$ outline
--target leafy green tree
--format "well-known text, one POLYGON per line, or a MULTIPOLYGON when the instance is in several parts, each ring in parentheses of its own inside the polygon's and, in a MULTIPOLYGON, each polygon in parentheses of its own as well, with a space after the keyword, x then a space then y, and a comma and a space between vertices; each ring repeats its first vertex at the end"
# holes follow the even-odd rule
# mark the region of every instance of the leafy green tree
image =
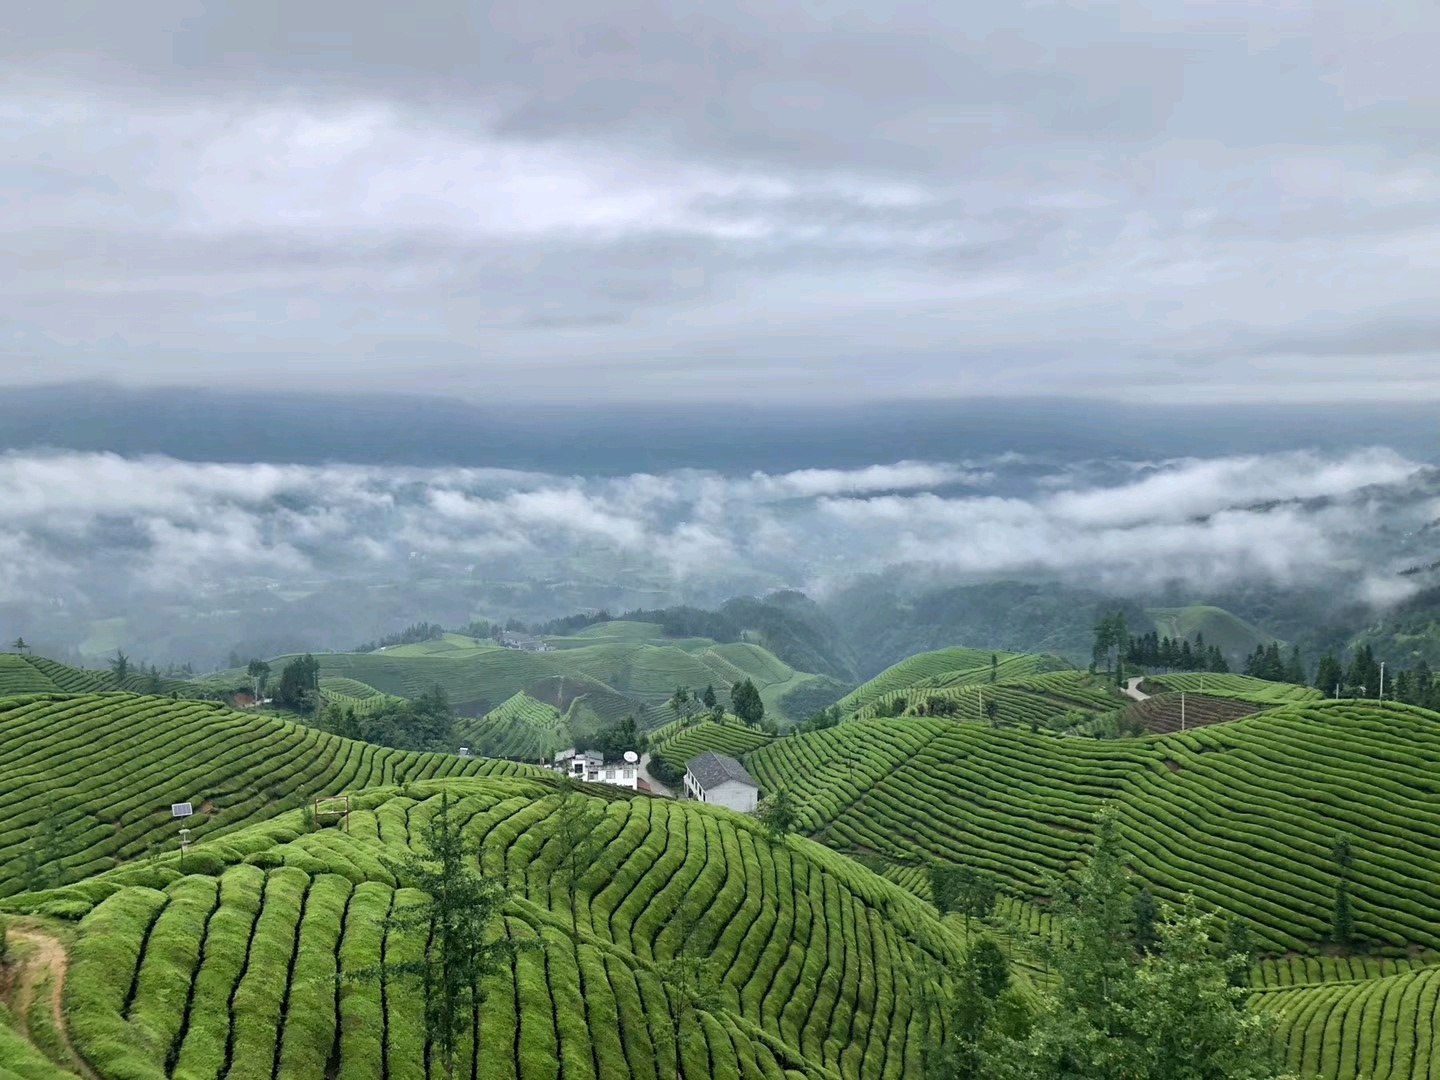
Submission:
POLYGON ((421 891, 425 899, 396 909, 386 920, 387 930, 426 936, 428 943, 423 957, 413 961, 387 962, 353 973, 347 978, 372 982, 408 980, 420 983, 424 993, 424 1025, 427 1039, 439 1053, 446 1077, 453 1077, 456 1050, 480 1000, 482 980, 509 962, 518 947, 508 936, 491 937, 491 926, 501 915, 510 893, 500 880, 480 876, 469 864, 479 854, 468 849, 461 826, 451 819, 449 793, 442 793, 440 809, 422 828, 422 852, 411 851, 398 860, 384 855, 381 859, 403 884, 421 891))
POLYGON ((257 702, 262 700, 271 674, 271 666, 265 661, 257 658, 250 661, 247 668, 247 673, 252 682, 252 685, 257 702))
POLYGON ((282 670, 274 696, 277 703, 283 707, 307 714, 314 712, 320 702, 319 681, 320 663, 308 653, 287 663, 282 670))
POLYGON ((1199 910, 1192 898, 1179 910, 1164 906, 1159 927, 1160 949, 1146 956, 1135 973, 1133 987, 1127 995, 1138 1068, 1132 1075, 1149 1080, 1258 1080, 1271 1076, 1272 1021, 1268 1016, 1246 1012, 1242 1006, 1249 991, 1231 985, 1239 956, 1216 957, 1213 945, 1217 917, 1199 910))
POLYGON ((758 726, 764 717, 765 709, 758 690, 751 679, 747 678, 731 687, 732 712, 750 727, 758 726))
POLYGON ((992 726, 999 727, 998 719, 1000 710, 998 701, 993 696, 986 699, 984 706, 985 715, 992 726))
POLYGON ((394 701, 358 719, 362 737, 367 741, 404 750, 452 750, 455 742, 454 717, 443 689, 437 686, 416 699, 409 701, 394 701))
POLYGON ((989 937, 982 937, 971 946, 957 973, 955 992, 950 1004, 946 1038, 938 1054, 933 1056, 925 1073, 934 1080, 990 1080, 989 1063, 995 1052, 998 1040, 1005 1037, 1004 1024, 998 1022, 1002 995, 1010 983, 1009 964, 998 945, 989 937))
POLYGON ((702 696, 702 703, 706 709, 715 709, 717 702, 717 697, 714 688, 712 684, 707 684, 702 696))
POLYGON ((757 812, 757 816, 773 839, 781 839, 791 833, 799 822, 799 810, 787 788, 780 787, 761 804, 757 812))
POLYGON ((989 681, 993 684, 998 681, 998 656, 992 652, 990 659, 990 666, 989 681))
POLYGON ((1153 895, 1148 888, 1142 886, 1135 894, 1132 904, 1132 912, 1134 920, 1134 933, 1136 948, 1142 953, 1147 953, 1153 950, 1158 942, 1155 926, 1160 911, 1153 895))
POLYGON ((30 651, 30 646, 22 636, 16 639, 12 646, 17 652, 24 653, 30 651))
POLYGON ((1299 646, 1295 644, 1291 650, 1284 674, 1284 681, 1303 686, 1307 684, 1305 668, 1299 646))
POLYGON ((1243 961, 1237 956, 1218 956, 1212 938, 1215 916, 1199 911, 1192 900, 1179 909, 1162 904, 1156 930, 1159 948, 1136 959, 1131 924, 1135 891, 1129 881, 1113 811, 1107 808, 1099 816, 1093 853, 1070 882, 1056 883, 1057 901, 1053 909, 1060 930, 1059 941, 1048 949, 1059 984, 1044 996, 1024 1036, 1004 1038, 986 1053, 984 1076, 1023 1080, 1254 1080, 1269 1077, 1270 1020, 1240 1008, 1248 991, 1231 985, 1231 971, 1243 961))
POLYGON ((1226 923, 1223 950, 1224 956, 1240 958, 1229 972, 1230 985, 1236 987, 1245 987, 1249 985, 1250 969, 1253 962, 1254 950, 1247 923, 1239 917, 1231 917, 1226 923))
POLYGON ((998 899, 998 883, 992 875, 969 867, 932 864, 930 870, 932 901, 941 915, 956 913, 965 915, 967 933, 973 918, 986 919, 993 913, 998 899))
POLYGON ((683 686, 678 686, 672 696, 667 703, 678 721, 682 716, 689 717, 691 710, 691 694, 688 688, 683 686))

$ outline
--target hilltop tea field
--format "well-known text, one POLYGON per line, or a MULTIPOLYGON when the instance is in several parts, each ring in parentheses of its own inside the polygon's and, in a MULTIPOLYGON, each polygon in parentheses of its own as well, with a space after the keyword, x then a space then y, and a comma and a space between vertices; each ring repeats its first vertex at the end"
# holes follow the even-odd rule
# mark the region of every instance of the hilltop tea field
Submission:
POLYGON ((443 1075, 425 1031, 422 987, 365 973, 425 956, 425 937, 388 920, 421 898, 396 872, 446 802, 480 873, 510 890, 491 935, 520 949, 486 980, 458 1047, 456 1076, 534 1080, 760 1078, 767 1080, 930 1080, 951 1027, 956 974, 977 932, 997 935, 1021 996, 1042 992, 1052 978, 1040 946, 1055 940, 1054 889, 1089 857, 1101 808, 1113 814, 1131 879, 1163 903, 1193 899, 1250 934, 1249 1009, 1274 1018, 1277 1062, 1298 1077, 1349 1080, 1430 1077, 1440 964, 1440 714, 1392 703, 1323 699, 1315 690, 1236 675, 1170 674, 1145 678, 1145 701, 1057 657, 952 649, 915 656, 847 694, 805 731, 772 735, 721 711, 667 720, 660 698, 681 657, 709 679, 768 678, 772 689, 800 677, 756 646, 654 645, 644 624, 603 624, 536 654, 449 638, 377 653, 321 656, 321 693, 360 712, 415 693, 447 663, 452 688, 482 672, 488 693, 518 686, 482 717, 460 718, 456 734, 508 759, 399 751, 324 733, 295 718, 187 697, 128 692, 97 674, 16 658, 0 666, 8 696, 0 697, 0 917, 12 949, 0 991, 0 1080, 425 1079, 443 1075), (784 790, 797 812, 792 835, 774 835, 751 815, 599 785, 574 785, 524 762, 571 732, 578 717, 615 722, 644 681, 634 671, 649 671, 649 753, 671 771, 705 749, 739 757, 768 797, 784 790), (1001 893, 994 913, 977 924, 934 908, 932 866, 991 874, 1001 893), (1354 932, 1342 948, 1332 938, 1340 835, 1351 853, 1343 876, 1354 932), (191 802, 191 845, 181 858, 171 803, 191 802), (348 795, 349 818, 315 819, 313 799, 348 795), (708 970, 706 989, 676 992, 677 971, 708 970), (1188 727, 1176 731, 1182 693, 1188 727))
POLYGON ((941 989, 926 980, 955 962, 963 943, 920 900, 808 840, 779 845, 742 817, 666 800, 606 800, 578 795, 594 851, 572 901, 555 870, 566 849, 556 815, 562 798, 531 780, 513 778, 421 783, 369 792, 358 799, 347 830, 310 831, 304 812, 293 812, 210 843, 185 871, 172 858, 10 906, 11 911, 61 906, 77 921, 66 989, 66 1011, 74 1049, 98 1075, 154 1080, 172 1076, 425 1077, 428 1056, 414 991, 346 983, 345 974, 424 947, 424 939, 383 929, 385 914, 409 899, 380 857, 411 842, 446 791, 487 872, 510 882, 515 892, 498 932, 530 945, 488 987, 460 1054, 460 1075, 516 1078, 717 1076, 779 1080, 914 1076, 929 1025, 939 1016, 925 1002, 941 989), (704 954, 725 974, 709 1007, 681 1017, 678 1045, 660 970, 676 954, 704 954))

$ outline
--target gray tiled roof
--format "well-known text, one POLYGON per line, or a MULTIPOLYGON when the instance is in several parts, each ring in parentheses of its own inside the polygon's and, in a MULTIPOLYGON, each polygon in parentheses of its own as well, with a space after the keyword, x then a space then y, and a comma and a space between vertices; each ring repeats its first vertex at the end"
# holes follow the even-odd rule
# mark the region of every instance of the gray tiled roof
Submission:
POLYGON ((735 781, 758 788, 758 784, 736 758, 713 751, 706 751, 686 762, 687 769, 703 789, 707 790, 727 781, 735 781))

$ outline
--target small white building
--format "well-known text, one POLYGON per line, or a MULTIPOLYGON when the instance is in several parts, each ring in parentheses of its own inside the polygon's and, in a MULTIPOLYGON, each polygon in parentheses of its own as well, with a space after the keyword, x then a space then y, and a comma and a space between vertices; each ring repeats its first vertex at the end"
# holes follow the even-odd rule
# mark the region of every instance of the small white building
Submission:
POLYGON ((550 766, 550 770, 571 776, 576 780, 611 784, 634 790, 640 790, 640 770, 638 764, 630 762, 617 762, 605 763, 603 756, 599 751, 578 751, 572 748, 558 753, 550 766))
POLYGON ((759 786, 737 759, 714 751, 706 751, 688 761, 684 782, 687 795, 698 801, 719 805, 748 814, 755 809, 759 800, 759 786))

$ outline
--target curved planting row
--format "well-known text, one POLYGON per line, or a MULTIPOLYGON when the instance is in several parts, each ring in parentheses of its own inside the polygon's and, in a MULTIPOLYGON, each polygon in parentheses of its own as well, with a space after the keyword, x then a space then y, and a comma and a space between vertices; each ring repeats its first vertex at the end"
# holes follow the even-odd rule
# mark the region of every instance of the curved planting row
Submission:
POLYGON ((1174 692, 1206 693, 1264 704, 1285 704, 1315 702, 1322 700, 1325 695, 1313 688, 1287 683, 1280 683, 1237 674, 1195 673, 1170 673, 1151 677, 1148 681, 1174 692))
POLYGON ((473 754, 492 757, 537 760, 545 753, 563 749, 559 744, 566 738, 565 728, 558 709, 519 692, 483 718, 457 721, 457 737, 468 746, 473 754))
POLYGON ((1090 843, 1093 813, 1103 801, 1115 802, 1134 870, 1161 899, 1180 900, 1186 893, 1247 921, 1263 950, 1312 950, 1328 936, 1338 871, 1331 853, 1338 833, 1349 833, 1354 857, 1349 886, 1358 940, 1390 949, 1440 948, 1440 879, 1433 873, 1440 828, 1440 716, 1411 707, 1355 701, 1284 707, 1230 723, 1158 738, 1098 741, 926 719, 871 721, 776 741, 750 756, 750 770, 764 786, 786 784, 800 797, 805 825, 841 849, 875 852, 900 863, 946 861, 988 867, 1025 898, 1039 898, 1046 888, 1046 872, 1069 868, 1090 843))
POLYGON ((1260 711, 1261 705, 1252 701, 1194 693, 1168 693, 1151 697, 1128 706, 1122 714, 1122 727, 1126 720, 1152 733, 1164 734, 1188 730, 1237 719, 1260 711))
POLYGON ((936 715, 954 719, 991 721, 990 710, 994 709, 994 722, 1002 725, 1045 726, 1057 718, 1070 713, 1078 713, 1088 720, 1100 709, 1113 709, 1117 703, 1107 697, 1096 698, 1091 695, 1070 697, 1058 690, 1039 690, 1022 683, 982 683, 934 688, 916 686, 883 694, 855 714, 852 719, 864 720, 894 715, 898 703, 903 701, 903 715, 936 715))
POLYGON ((738 758, 770 742, 770 736, 737 720, 718 722, 706 720, 670 735, 658 745, 651 743, 652 754, 678 770, 683 770, 687 761, 707 750, 714 750, 738 758))
POLYGON ((406 752, 341 738, 266 715, 241 713, 219 704, 120 694, 31 696, 0 700, 0 896, 86 877, 177 839, 170 804, 189 801, 197 812, 188 823, 197 839, 302 805, 315 795, 430 777, 515 772, 528 768, 510 763, 406 752))
POLYGON ((1038 657, 1027 654, 1015 654, 957 647, 914 655, 890 667, 842 698, 838 704, 844 713, 851 714, 865 707, 886 694, 920 685, 935 686, 960 682, 983 682, 989 680, 991 673, 991 656, 995 657, 999 666, 1000 677, 1016 677, 1036 670, 1038 657))
POLYGON ((134 1080, 319 1077, 420 1080, 438 1065, 424 1039, 422 995, 413 983, 336 981, 335 976, 421 955, 423 940, 385 928, 385 914, 409 901, 378 857, 407 843, 436 810, 442 786, 452 793, 451 813, 481 850, 481 870, 508 879, 514 891, 502 932, 538 944, 490 979, 459 1056, 457 1076, 543 1080, 623 1077, 756 1080, 895 1080, 921 1074, 927 1038, 938 1034, 932 974, 958 961, 962 940, 917 899, 840 856, 803 841, 776 843, 748 819, 712 808, 666 800, 584 801, 585 865, 571 900, 561 868, 576 834, 557 813, 561 798, 530 782, 483 779, 361 795, 349 831, 306 832, 295 814, 196 849, 208 874, 181 876, 172 862, 148 865, 149 880, 115 887, 81 921, 66 988, 72 1040, 101 1077, 134 1080), (663 979, 666 964, 681 953, 709 961, 717 982, 712 1004, 697 1012, 672 1013, 663 979))
POLYGON ((1440 1055, 1440 967, 1430 967, 1392 976, 1299 989, 1265 991, 1252 996, 1252 1005, 1275 1015, 1287 1070, 1297 1075, 1335 1080, 1363 1077, 1367 1080, 1427 1080, 1435 1074, 1434 1063, 1440 1055))
POLYGON ((52 692, 87 693, 116 691, 147 692, 198 696, 196 692, 205 688, 184 680, 152 675, 133 669, 122 684, 117 684, 112 672, 78 669, 38 655, 0 652, 0 697, 23 694, 52 692))

